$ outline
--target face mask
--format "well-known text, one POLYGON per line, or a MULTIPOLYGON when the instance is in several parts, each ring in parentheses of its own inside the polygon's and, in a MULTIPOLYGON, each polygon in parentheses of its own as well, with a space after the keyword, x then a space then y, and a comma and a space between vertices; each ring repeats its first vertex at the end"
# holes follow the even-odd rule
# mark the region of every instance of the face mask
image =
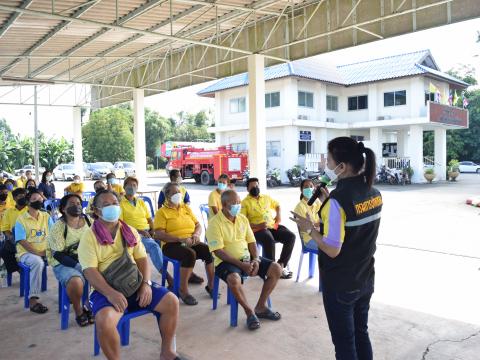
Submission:
POLYGON ((332 182, 336 181, 338 179, 338 175, 335 172, 335 170, 341 165, 339 164, 333 169, 328 168, 328 166, 325 167, 325 174, 330 180, 332 182))
POLYGON ((176 182, 174 183, 181 184, 183 179, 181 178, 183 177, 180 177, 176 179, 177 180, 173 182, 176 182))
POLYGON ((100 187, 94 190, 96 191, 94 192, 98 193, 103 190, 105 190, 105 188, 104 187, 100 187))
POLYGON ((81 215, 82 213, 82 208, 81 206, 73 205, 66 209, 66 213, 71 216, 73 217, 77 217, 81 215))
POLYGON ((170 199, 173 204, 178 205, 181 203, 182 199, 182 195, 181 193, 177 193, 175 194, 170 198, 172 199, 170 199))
POLYGON ((6 187, 8 191, 12 191, 14 187, 12 184, 7 184, 6 187))
POLYGON ((111 185, 113 185, 117 183, 115 178, 111 178, 107 180, 107 183, 111 185))
POLYGON ((36 188, 35 186, 34 186, 28 186, 27 189, 29 192, 37 189, 36 188))
POLYGON ((107 222, 115 222, 119 219, 121 211, 120 206, 116 205, 111 205, 101 208, 102 212, 101 219, 107 222))
POLYGON ((25 197, 18 199, 16 202, 17 205, 21 207, 24 207, 27 203, 27 201, 25 197))
POLYGON ((307 199, 310 199, 313 194, 313 188, 307 187, 309 188, 304 188, 302 192, 304 197, 307 199))
POLYGON ((125 191, 127 195, 132 196, 136 194, 137 190, 136 188, 130 186, 125 188, 125 191))
POLYGON ((80 182, 80 180, 79 179, 75 179, 74 182, 75 184, 79 184, 80 182))
POLYGON ((258 187, 254 187, 249 190, 249 194, 254 197, 257 197, 260 193, 260 189, 258 187))
POLYGON ((0 201, 5 201, 7 199, 8 195, 8 194, 3 193, 1 194, 0 195, 0 201))
POLYGON ((52 180, 52 176, 46 176, 46 180, 49 182, 52 180))
POLYGON ((223 191, 227 189, 227 184, 222 183, 218 183, 217 188, 222 191, 223 191))
POLYGON ((235 205, 231 205, 231 210, 230 208, 229 212, 231 215, 231 216, 235 217, 240 213, 241 209, 241 204, 233 204, 235 205))
POLYGON ((40 210, 41 209, 43 205, 43 201, 39 201, 41 200, 38 201, 30 202, 29 206, 34 209, 36 210, 40 210))

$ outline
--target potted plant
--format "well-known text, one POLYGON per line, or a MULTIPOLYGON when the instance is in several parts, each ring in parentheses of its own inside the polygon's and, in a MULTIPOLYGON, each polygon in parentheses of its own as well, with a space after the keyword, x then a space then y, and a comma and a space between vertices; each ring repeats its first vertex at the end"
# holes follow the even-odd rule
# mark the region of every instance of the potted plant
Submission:
POLYGON ((424 175, 425 179, 430 183, 435 179, 436 175, 433 168, 427 168, 426 170, 425 168, 424 175))
POLYGON ((455 159, 451 159, 453 160, 450 160, 448 168, 448 178, 446 179, 450 179, 452 181, 456 181, 456 179, 459 175, 460 174, 459 169, 459 161, 455 159))

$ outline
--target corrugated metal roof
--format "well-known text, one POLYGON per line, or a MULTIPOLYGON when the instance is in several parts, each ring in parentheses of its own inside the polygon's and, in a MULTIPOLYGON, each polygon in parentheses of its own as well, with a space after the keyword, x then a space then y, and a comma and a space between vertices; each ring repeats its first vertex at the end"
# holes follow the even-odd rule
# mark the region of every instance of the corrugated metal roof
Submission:
MULTIPOLYGON (((440 71, 423 65, 422 64, 427 57, 429 58, 428 64, 436 64, 429 50, 420 51, 397 55, 355 63, 336 66, 317 57, 281 64, 266 68, 264 71, 265 81, 292 76, 348 86, 371 82, 417 75, 420 75, 429 73, 466 86, 469 86, 462 81, 440 71)), ((220 91, 237 87, 248 85, 248 72, 234 76, 225 78, 200 91, 198 95, 208 95, 220 91)))

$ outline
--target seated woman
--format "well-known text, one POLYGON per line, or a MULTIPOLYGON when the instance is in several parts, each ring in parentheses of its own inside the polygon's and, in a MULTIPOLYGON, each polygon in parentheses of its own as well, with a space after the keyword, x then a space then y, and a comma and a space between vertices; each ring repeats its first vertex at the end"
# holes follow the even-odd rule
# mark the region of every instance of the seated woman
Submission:
POLYGON ((48 262, 52 267, 56 278, 66 290, 69 298, 73 306, 76 316, 75 320, 80 327, 83 327, 94 322, 93 314, 87 307, 83 308, 81 303, 85 281, 78 259, 77 249, 82 236, 89 228, 91 224, 87 217, 82 212, 82 198, 75 194, 68 194, 61 199, 59 209, 62 216, 52 227, 47 239, 48 245, 48 262))
POLYGON ((26 181, 25 188, 27 191, 36 190, 37 188, 37 187, 36 183, 34 179, 29 179, 26 181))
POLYGON ((189 206, 182 203, 182 194, 177 183, 167 183, 163 189, 166 201, 162 207, 155 214, 154 222, 155 238, 162 241, 162 246, 163 254, 170 258, 181 261, 180 282, 180 297, 185 304, 190 305, 198 305, 197 300, 188 292, 188 283, 197 259, 205 261, 206 270, 208 278, 208 284, 205 288, 209 295, 212 296, 213 290, 214 271, 213 258, 210 252, 207 244, 200 242, 201 226, 189 206))
POLYGON ((227 189, 229 181, 228 175, 224 174, 221 174, 218 179, 217 188, 213 190, 210 194, 208 199, 209 213, 209 220, 215 215, 222 210, 221 197, 222 193, 227 189))
MULTIPOLYGON (((307 214, 314 223, 317 228, 320 224, 320 219, 318 214, 321 206, 321 203, 319 199, 316 199, 314 203, 310 206, 308 205, 308 201, 313 194, 315 188, 313 182, 309 179, 305 179, 301 182, 300 187, 301 194, 300 197, 300 202, 295 206, 294 212, 299 215, 306 218, 307 214)), ((318 250, 318 246, 309 234, 305 232, 300 232, 300 236, 306 248, 314 250, 318 250)))
POLYGON ((110 173, 106 175, 107 186, 107 190, 116 192, 119 196, 123 196, 125 195, 125 191, 121 184, 119 182, 114 173, 110 173))
POLYGON ((38 190, 42 196, 44 200, 56 199, 56 195, 55 186, 52 181, 52 173, 47 170, 42 174, 42 178, 41 182, 38 187, 38 190))
POLYGON ((83 193, 85 190, 85 185, 81 180, 80 176, 76 174, 73 178, 73 183, 66 187, 64 190, 67 194, 75 194, 83 198, 83 193))
MULTIPOLYGON (((98 193, 103 190, 106 190, 107 188, 106 184, 101 180, 96 180, 93 185, 95 193, 98 193)), ((93 205, 93 201, 94 197, 91 197, 88 202, 88 204, 86 210, 86 214, 91 217, 93 217, 94 212, 93 205)))

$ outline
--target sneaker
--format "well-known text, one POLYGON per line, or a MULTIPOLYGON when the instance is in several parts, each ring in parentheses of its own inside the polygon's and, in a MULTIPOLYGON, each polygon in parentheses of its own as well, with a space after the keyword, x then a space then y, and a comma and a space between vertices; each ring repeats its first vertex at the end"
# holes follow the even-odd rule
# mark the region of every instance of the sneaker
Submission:
POLYGON ((280 278, 283 279, 291 279, 293 275, 293 273, 286 268, 283 268, 282 273, 280 278))

